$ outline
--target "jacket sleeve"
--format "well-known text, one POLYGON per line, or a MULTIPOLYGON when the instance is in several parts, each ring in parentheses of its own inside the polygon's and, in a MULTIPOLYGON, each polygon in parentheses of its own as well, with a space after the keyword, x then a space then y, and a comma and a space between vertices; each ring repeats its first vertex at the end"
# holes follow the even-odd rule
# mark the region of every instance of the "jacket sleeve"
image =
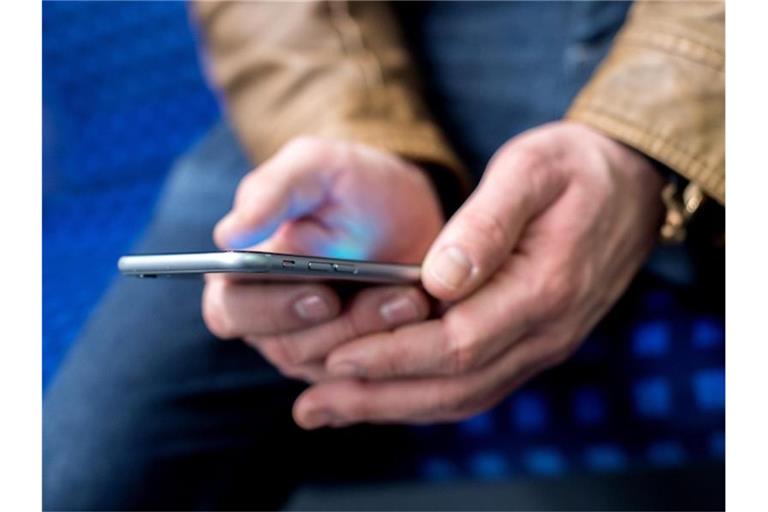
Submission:
POLYGON ((300 135, 316 135, 362 142, 423 164, 437 174, 438 188, 457 188, 466 192, 471 180, 420 99, 415 69, 403 44, 395 18, 386 2, 214 2, 200 1, 193 4, 193 16, 197 20, 204 43, 203 57, 209 78, 221 93, 230 120, 245 150, 254 162, 263 161, 290 139, 300 135))
POLYGON ((725 203, 725 133, 724 74, 725 59, 724 36, 725 7, 722 1, 708 2, 639 2, 635 4, 611 51, 584 89, 578 95, 566 116, 589 125, 659 161, 697 185, 721 204, 725 203))

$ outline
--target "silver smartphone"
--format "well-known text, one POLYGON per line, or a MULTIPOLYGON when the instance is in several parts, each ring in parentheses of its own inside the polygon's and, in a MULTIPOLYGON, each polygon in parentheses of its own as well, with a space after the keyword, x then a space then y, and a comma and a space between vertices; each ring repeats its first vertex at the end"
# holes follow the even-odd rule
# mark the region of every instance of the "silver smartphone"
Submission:
POLYGON ((141 277, 176 276, 215 273, 231 273, 247 275, 251 278, 273 280, 336 280, 375 283, 405 284, 418 282, 420 278, 420 266, 414 265, 396 264, 299 255, 249 251, 224 251, 218 252, 132 255, 120 257, 118 267, 122 274, 141 277))

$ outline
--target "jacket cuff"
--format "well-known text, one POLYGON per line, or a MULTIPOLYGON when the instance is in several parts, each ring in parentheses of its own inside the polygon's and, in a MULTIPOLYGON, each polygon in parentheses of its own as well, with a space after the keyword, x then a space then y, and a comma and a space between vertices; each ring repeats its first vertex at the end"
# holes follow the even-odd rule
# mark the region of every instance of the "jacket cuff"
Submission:
POLYGON ((566 118, 586 124, 612 138, 630 146, 651 158, 657 160, 684 177, 700 186, 702 190, 721 204, 725 204, 725 189, 724 156, 719 166, 687 152, 660 134, 647 130, 641 125, 622 117, 620 113, 606 109, 604 105, 583 102, 574 104, 568 112, 566 118))
MULTIPOLYGON (((721 26, 716 21, 718 16, 700 17, 694 21, 685 13, 676 18, 667 12, 651 12, 655 9, 671 9, 667 6, 640 4, 616 40, 610 54, 572 104, 565 117, 588 125, 662 163, 697 185, 722 205, 725 201, 724 92, 724 57, 721 26)), ((702 4, 701 9, 718 10, 718 4, 702 4)))

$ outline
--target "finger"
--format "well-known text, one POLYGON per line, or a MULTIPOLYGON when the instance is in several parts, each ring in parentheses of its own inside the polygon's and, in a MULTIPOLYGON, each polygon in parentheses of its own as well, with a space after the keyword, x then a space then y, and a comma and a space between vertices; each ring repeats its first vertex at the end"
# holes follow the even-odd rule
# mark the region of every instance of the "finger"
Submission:
POLYGON ((506 259, 514 247, 526 223, 558 195, 564 186, 564 177, 552 169, 544 157, 519 144, 501 149, 489 166, 478 188, 451 219, 432 246, 424 262, 422 277, 424 286, 434 296, 443 300, 457 300, 469 294, 481 285, 506 259))
POLYGON ((271 334, 305 328, 328 320, 337 316, 340 310, 340 301, 336 294, 330 287, 320 284, 269 284, 265 283, 253 284, 236 281, 222 276, 212 275, 207 277, 203 297, 203 316, 206 324, 213 334, 224 339, 235 338, 256 334, 271 334))
POLYGON ((412 376, 458 375, 473 371, 486 364, 515 343, 532 329, 536 316, 534 288, 528 285, 529 280, 518 274, 533 272, 522 257, 512 257, 490 282, 475 294, 452 306, 442 318, 403 327, 391 332, 377 333, 344 344, 330 354, 326 364, 330 374, 339 377, 355 376, 376 379, 412 376))
POLYGON ((515 347, 491 365, 478 372, 459 377, 448 377, 375 381, 349 379, 323 381, 309 388, 297 399, 293 409, 293 416, 298 425, 307 430, 325 426, 342 426, 361 422, 384 423, 404 423, 415 424, 440 421, 453 421, 465 418, 491 407, 532 376, 556 362, 543 348, 548 346, 531 339, 515 347))
POLYGON ((219 222, 214 231, 214 239, 221 248, 244 248, 252 246, 269 237, 285 221, 299 218, 311 212, 322 204, 335 175, 340 168, 337 145, 324 141, 302 138, 288 144, 277 154, 243 179, 237 191, 232 211, 219 222))
POLYGON ((372 287, 361 291, 352 301, 348 310, 334 320, 303 330, 263 337, 251 336, 248 340, 261 351, 267 345, 270 352, 270 360, 275 364, 282 367, 291 367, 316 362, 322 359, 334 348, 350 340, 375 332, 382 331, 426 318, 429 313, 429 305, 425 294, 414 287, 396 286, 372 287))

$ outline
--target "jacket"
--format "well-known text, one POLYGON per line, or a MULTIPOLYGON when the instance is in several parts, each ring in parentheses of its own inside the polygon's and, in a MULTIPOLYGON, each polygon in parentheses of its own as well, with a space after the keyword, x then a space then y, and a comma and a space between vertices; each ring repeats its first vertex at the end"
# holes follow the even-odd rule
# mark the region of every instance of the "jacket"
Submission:
MULTIPOLYGON (((247 154, 254 161, 263 161, 295 135, 316 135, 353 140, 395 153, 436 171, 440 189, 469 191, 471 179, 420 98, 418 72, 405 47, 395 16, 387 2, 199 2, 192 7, 205 43, 204 59, 211 81, 221 91, 228 116, 247 154)), ((636 2, 607 57, 574 100, 565 117, 586 124, 660 162, 694 184, 719 203, 725 204, 724 2, 636 2)))

